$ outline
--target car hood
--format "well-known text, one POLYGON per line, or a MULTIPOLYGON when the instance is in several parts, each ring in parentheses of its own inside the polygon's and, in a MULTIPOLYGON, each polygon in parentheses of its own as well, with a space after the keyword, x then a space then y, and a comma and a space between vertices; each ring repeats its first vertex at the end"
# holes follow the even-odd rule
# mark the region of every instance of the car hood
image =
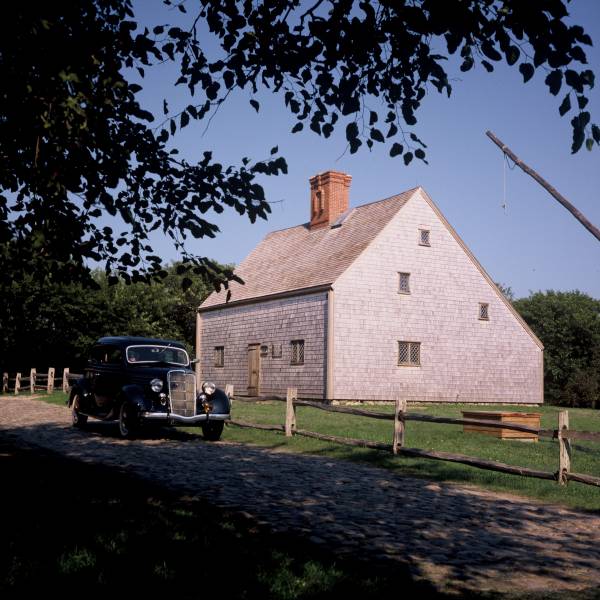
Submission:
POLYGON ((193 374, 194 372, 190 369, 186 367, 174 365, 162 366, 155 366, 147 365, 149 366, 136 365, 135 367, 127 369, 132 381, 138 383, 145 383, 156 378, 160 379, 166 382, 168 371, 182 371, 193 374))

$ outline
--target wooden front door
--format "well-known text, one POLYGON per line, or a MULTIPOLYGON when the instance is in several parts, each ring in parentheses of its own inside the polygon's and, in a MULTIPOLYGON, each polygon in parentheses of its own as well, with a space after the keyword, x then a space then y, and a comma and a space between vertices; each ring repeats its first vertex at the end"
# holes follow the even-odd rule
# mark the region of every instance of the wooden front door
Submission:
POLYGON ((247 391, 249 396, 259 396, 260 372, 260 348, 259 344, 252 344, 248 346, 248 386, 247 391))

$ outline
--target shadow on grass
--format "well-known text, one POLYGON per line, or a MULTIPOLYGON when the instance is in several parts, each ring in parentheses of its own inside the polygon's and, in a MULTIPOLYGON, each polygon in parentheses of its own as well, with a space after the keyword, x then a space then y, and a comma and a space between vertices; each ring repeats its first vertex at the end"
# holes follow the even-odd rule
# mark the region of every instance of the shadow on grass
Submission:
MULTIPOLYGON (((397 590, 443 597, 428 585, 414 583, 407 568, 386 569, 378 565, 365 566, 337 560, 328 552, 292 535, 275 535, 242 513, 218 509, 193 496, 173 493, 113 468, 85 464, 45 451, 18 448, 0 438, 0 469, 6 484, 0 499, 0 509, 4 516, 0 554, 0 597, 5 598, 23 598, 38 595, 66 597, 150 597, 195 598, 217 593, 224 598, 346 598, 354 592, 365 598, 380 598, 397 590)), ((109 426, 94 427, 103 435, 110 435, 109 426)))

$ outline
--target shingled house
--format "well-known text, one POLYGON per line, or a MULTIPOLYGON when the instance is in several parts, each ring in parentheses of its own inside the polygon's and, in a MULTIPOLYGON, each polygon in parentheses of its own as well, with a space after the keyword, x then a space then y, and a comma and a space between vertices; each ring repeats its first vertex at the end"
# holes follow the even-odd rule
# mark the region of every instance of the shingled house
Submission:
POLYGON ((197 334, 198 369, 200 377, 234 385, 236 395, 263 396, 284 395, 288 386, 298 387, 299 397, 331 399, 390 400, 400 396, 412 401, 525 403, 543 403, 543 346, 508 302, 424 190, 419 187, 373 203, 349 208, 350 175, 329 171, 310 178, 310 222, 268 234, 235 271, 246 284, 231 283, 231 297, 227 303, 225 291, 211 294, 199 308, 197 334))

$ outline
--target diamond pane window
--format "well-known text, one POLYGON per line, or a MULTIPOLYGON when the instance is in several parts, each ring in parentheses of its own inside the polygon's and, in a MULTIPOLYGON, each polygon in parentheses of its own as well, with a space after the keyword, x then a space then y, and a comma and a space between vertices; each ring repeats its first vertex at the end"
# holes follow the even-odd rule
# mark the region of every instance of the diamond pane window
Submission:
POLYGON ((219 346, 214 348, 214 366, 217 367, 224 367, 224 346, 219 346))
POLYGON ((489 304, 485 303, 480 303, 479 306, 479 319, 482 320, 489 320, 489 304))
POLYGON ((398 365, 403 366, 420 366, 420 342, 398 341, 398 365))
POLYGON ((399 273, 399 293, 410 294, 410 273, 399 273))
POLYGON ((291 343, 291 365, 300 365, 304 364, 304 340, 292 340, 291 343))
POLYGON ((419 229, 419 244, 425 246, 430 246, 430 230, 423 229, 419 229))

